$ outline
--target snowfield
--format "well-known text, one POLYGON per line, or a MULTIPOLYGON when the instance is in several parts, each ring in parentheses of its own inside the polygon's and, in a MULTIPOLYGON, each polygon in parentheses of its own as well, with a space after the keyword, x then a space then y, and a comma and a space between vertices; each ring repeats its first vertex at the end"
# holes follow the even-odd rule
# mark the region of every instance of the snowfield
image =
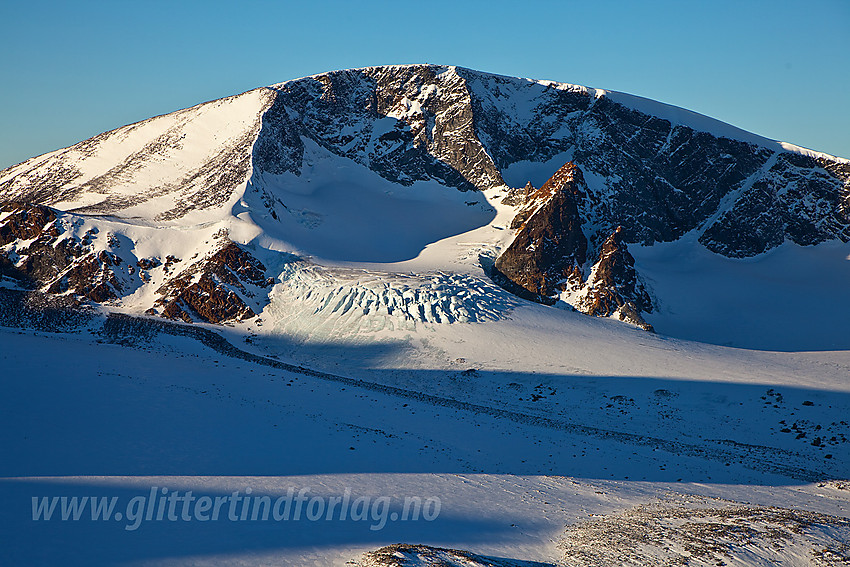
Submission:
POLYGON ((485 557, 547 564, 604 565, 628 550, 635 565, 662 564, 686 555, 695 537, 713 561, 733 556, 741 564, 771 564, 785 557, 790 565, 816 565, 826 551, 845 559, 850 495, 847 482, 850 393, 848 352, 786 353, 739 350, 658 337, 611 322, 539 305, 520 305, 509 318, 472 323, 417 324, 394 341, 364 339, 362 334, 317 340, 265 331, 248 335, 234 327, 223 335, 251 360, 225 355, 189 337, 164 333, 121 335, 104 333, 97 318, 82 332, 61 334, 2 329, 2 364, 9 379, 0 414, 5 428, 2 492, 9 498, 0 517, 12 547, 5 550, 11 564, 115 565, 344 565, 370 551, 401 542, 463 551, 485 557), (291 487, 312 497, 393 498, 387 510, 400 513, 404 497, 439 498, 440 514, 433 521, 381 521, 381 514, 353 519, 267 521, 195 521, 143 521, 131 531, 127 520, 32 520, 32 497, 117 497, 116 511, 153 488, 214 498, 238 493, 281 498, 291 487), (732 526, 704 533, 680 528, 683 522, 732 526))

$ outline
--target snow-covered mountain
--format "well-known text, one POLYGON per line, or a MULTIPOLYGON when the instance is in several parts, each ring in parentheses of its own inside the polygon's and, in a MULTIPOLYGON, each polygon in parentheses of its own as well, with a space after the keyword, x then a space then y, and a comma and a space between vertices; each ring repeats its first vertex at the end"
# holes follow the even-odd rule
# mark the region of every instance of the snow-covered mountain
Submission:
POLYGON ((126 126, 0 171, 0 428, 1 533, 7 534, 4 559, 26 565, 505 565, 827 565, 850 561, 850 446, 849 305, 842 300, 850 273, 850 161, 759 137, 685 110, 619 93, 551 82, 497 76, 454 67, 411 65, 339 71, 282 83, 126 126), (177 493, 221 502, 241 493, 243 505, 213 521, 163 515, 177 493), (249 488, 254 502, 309 491, 301 520, 260 519, 248 514, 249 488), (119 500, 109 520, 61 520, 72 497, 119 500), (389 504, 364 515, 312 517, 313 505, 345 500, 389 504), (439 518, 398 522, 406 496, 443 502, 439 518), (145 518, 129 504, 147 499, 151 507, 145 518), (57 518, 43 516, 53 497, 57 518))
POLYGON ((751 256, 777 246, 786 238, 803 245, 836 238, 847 240, 846 196, 850 165, 844 160, 760 138, 715 121, 668 106, 619 94, 567 84, 500 77, 454 67, 394 66, 334 72, 259 89, 108 132, 67 149, 35 158, 4 171, 0 180, 4 196, 82 213, 177 220, 196 210, 208 210, 229 201, 249 179, 254 192, 262 194, 279 174, 309 175, 306 147, 314 143, 334 155, 351 159, 388 180, 408 186, 415 181, 435 181, 464 190, 524 185, 527 180, 538 186, 569 160, 584 171, 592 197, 587 211, 600 226, 624 225, 629 242, 669 241, 697 229, 704 245, 729 256, 751 256), (760 215, 772 218, 772 224, 756 223, 760 215), (758 227, 747 239, 735 235, 758 227))
MULTIPOLYGON (((666 323, 678 309, 646 281, 628 248, 683 241, 726 258, 757 257, 786 243, 805 246, 850 240, 850 162, 756 136, 694 113, 627 95, 561 83, 503 77, 455 67, 410 64, 332 72, 262 88, 126 126, 0 172, 2 266, 6 278, 53 293, 70 293, 127 310, 211 322, 250 318, 264 311, 281 266, 377 269, 382 272, 428 274, 439 271, 489 277, 522 296, 602 316, 614 316, 649 329, 654 316, 661 333, 677 327, 666 323), (565 192, 558 176, 566 163, 579 178, 565 192), (248 279, 240 267, 249 264, 255 269, 248 279), (606 257, 618 268, 600 266, 606 257)), ((439 320, 446 310, 426 301, 418 318, 439 320)))

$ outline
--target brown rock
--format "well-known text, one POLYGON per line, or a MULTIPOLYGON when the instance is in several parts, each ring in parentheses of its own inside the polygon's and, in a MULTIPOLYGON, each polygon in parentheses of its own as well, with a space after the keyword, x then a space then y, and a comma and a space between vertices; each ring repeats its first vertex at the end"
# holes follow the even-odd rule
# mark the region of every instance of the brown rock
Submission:
POLYGON ((64 293, 69 291, 99 303, 118 298, 123 287, 111 267, 121 265, 121 259, 113 253, 108 251, 102 251, 96 254, 91 254, 74 263, 71 268, 64 273, 50 285, 47 291, 51 293, 64 293))
POLYGON ((13 202, 8 202, 0 207, 1 212, 12 213, 0 221, 0 246, 5 246, 18 240, 28 241, 27 246, 18 245, 16 250, 17 258, 10 253, 0 253, 0 273, 13 279, 26 287, 37 288, 49 282, 85 253, 80 243, 70 239, 59 240, 60 232, 56 222, 57 216, 56 212, 44 206, 13 202))
POLYGON ((163 296, 154 305, 161 307, 163 317, 191 322, 197 319, 211 323, 249 319, 257 315, 245 300, 254 295, 247 286, 251 285, 266 288, 273 285, 273 279, 265 276, 265 265, 229 239, 219 250, 209 257, 196 262, 156 291, 163 296))
POLYGON ((141 269, 145 270, 149 270, 154 268, 160 265, 160 261, 156 258, 142 258, 137 261, 137 266, 141 269))
POLYGON ((529 181, 524 188, 511 188, 502 200, 502 203, 511 206, 520 206, 524 205, 536 190, 529 181))
POLYGON ((50 236, 58 236, 58 230, 54 227, 48 227, 48 223, 53 223, 57 218, 55 212, 47 207, 39 205, 30 205, 18 202, 8 202, 0 207, 0 212, 11 212, 12 214, 5 218, 0 226, 0 246, 4 246, 18 239, 29 240, 41 236, 47 229, 50 236))
POLYGON ((620 319, 652 332, 653 327, 643 319, 641 312, 651 313, 653 309, 651 298, 640 280, 634 267, 634 260, 623 240, 623 227, 618 228, 608 237, 600 248, 599 259, 593 268, 586 284, 586 293, 576 306, 579 310, 589 315, 607 317, 617 313, 620 319))
POLYGON ((571 278, 575 279, 577 270, 580 278, 581 266, 586 261, 587 240, 582 230, 582 219, 578 208, 586 194, 583 176, 577 166, 570 162, 561 167, 541 188, 530 193, 523 208, 515 217, 511 226, 517 230, 514 240, 503 252, 495 262, 496 271, 515 285, 539 298, 549 297, 555 294, 559 285, 571 278))

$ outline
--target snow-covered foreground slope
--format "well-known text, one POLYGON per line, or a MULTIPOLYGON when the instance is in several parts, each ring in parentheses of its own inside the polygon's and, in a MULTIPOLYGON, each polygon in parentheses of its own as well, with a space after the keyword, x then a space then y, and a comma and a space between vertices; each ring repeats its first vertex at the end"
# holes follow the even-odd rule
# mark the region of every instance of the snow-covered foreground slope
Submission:
MULTIPOLYGON (((277 356, 252 362, 223 354, 188 337, 151 333, 102 333, 96 318, 83 333, 55 334, 2 329, 0 339, 7 391, 0 413, 4 435, 0 489, 7 498, 0 520, 11 543, 6 552, 13 564, 114 565, 343 565, 367 551, 400 542, 466 550, 482 556, 560 564, 575 556, 575 546, 599 537, 590 547, 603 551, 605 521, 636 525, 613 542, 688 539, 690 531, 669 531, 683 521, 710 522, 718 513, 729 525, 780 531, 767 542, 720 533, 701 536, 706 547, 732 536, 743 564, 764 564, 783 556, 774 543, 798 556, 802 565, 817 564, 813 553, 847 544, 850 494, 842 482, 850 464, 848 353, 768 353, 709 346, 657 337, 610 322, 536 305, 516 306, 512 318, 434 328, 420 325, 398 341, 329 340, 296 342, 272 333, 249 338, 234 328, 226 337, 242 351, 277 356), (240 520, 241 508, 229 519, 226 506, 217 521, 169 519, 165 508, 163 520, 91 520, 90 510, 79 521, 32 520, 32 497, 110 497, 124 515, 132 498, 147 498, 152 489, 221 499, 235 493, 279 499, 291 488, 310 497, 390 498, 385 517, 377 507, 364 517, 308 519, 306 505, 299 520, 240 520), (439 514, 430 520, 392 521, 391 512, 402 513, 405 497, 440 499, 439 514), (668 517, 671 529, 651 535, 640 527, 643 517, 668 517), (743 504, 753 509, 732 514, 716 511, 743 504), (329 374, 302 372, 297 364, 323 369, 329 374)), ((643 553, 665 565, 667 551, 650 546, 643 553)))

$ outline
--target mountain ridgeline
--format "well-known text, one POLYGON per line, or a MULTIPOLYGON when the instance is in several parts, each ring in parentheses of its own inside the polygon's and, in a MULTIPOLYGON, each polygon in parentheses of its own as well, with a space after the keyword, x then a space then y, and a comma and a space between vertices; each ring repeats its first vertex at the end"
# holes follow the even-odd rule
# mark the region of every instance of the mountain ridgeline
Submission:
POLYGON ((278 219, 292 211, 274 188, 277 179, 313 176, 312 153, 318 150, 360 165, 389 182, 407 187, 426 180, 467 193, 503 187, 502 204, 515 207, 514 238, 496 257, 492 277, 521 296, 550 304, 559 298, 590 315, 613 316, 651 330, 640 314, 652 312, 654 300, 636 270, 627 245, 674 241, 691 232, 706 249, 729 258, 752 257, 789 241, 805 246, 832 240, 850 241, 850 162, 755 136, 718 122, 652 101, 573 85, 498 76, 455 67, 408 65, 336 71, 261 88, 127 126, 0 171, 0 269, 18 285, 55 294, 70 294, 95 302, 122 302, 132 296, 139 311, 187 321, 221 322, 255 317, 263 309, 277 274, 253 255, 259 245, 198 228, 247 214, 278 219), (164 245, 145 254, 142 231, 203 232, 197 242, 170 250, 164 245), (537 188, 521 174, 532 169, 551 177, 537 188))
POLYGON ((731 257, 754 256, 782 243, 786 238, 804 246, 832 239, 850 240, 850 163, 820 155, 785 150, 778 144, 759 144, 714 135, 624 106, 598 91, 570 85, 544 83, 484 74, 464 69, 409 65, 336 72, 279 85, 253 152, 255 172, 300 172, 304 138, 367 166, 385 178, 402 184, 432 178, 462 190, 483 189, 505 184, 501 172, 519 162, 545 163, 563 154, 570 161, 598 181, 590 185, 587 219, 607 235, 618 226, 624 227, 624 241, 647 244, 674 240, 695 229, 700 231, 700 242, 712 251, 731 257))

